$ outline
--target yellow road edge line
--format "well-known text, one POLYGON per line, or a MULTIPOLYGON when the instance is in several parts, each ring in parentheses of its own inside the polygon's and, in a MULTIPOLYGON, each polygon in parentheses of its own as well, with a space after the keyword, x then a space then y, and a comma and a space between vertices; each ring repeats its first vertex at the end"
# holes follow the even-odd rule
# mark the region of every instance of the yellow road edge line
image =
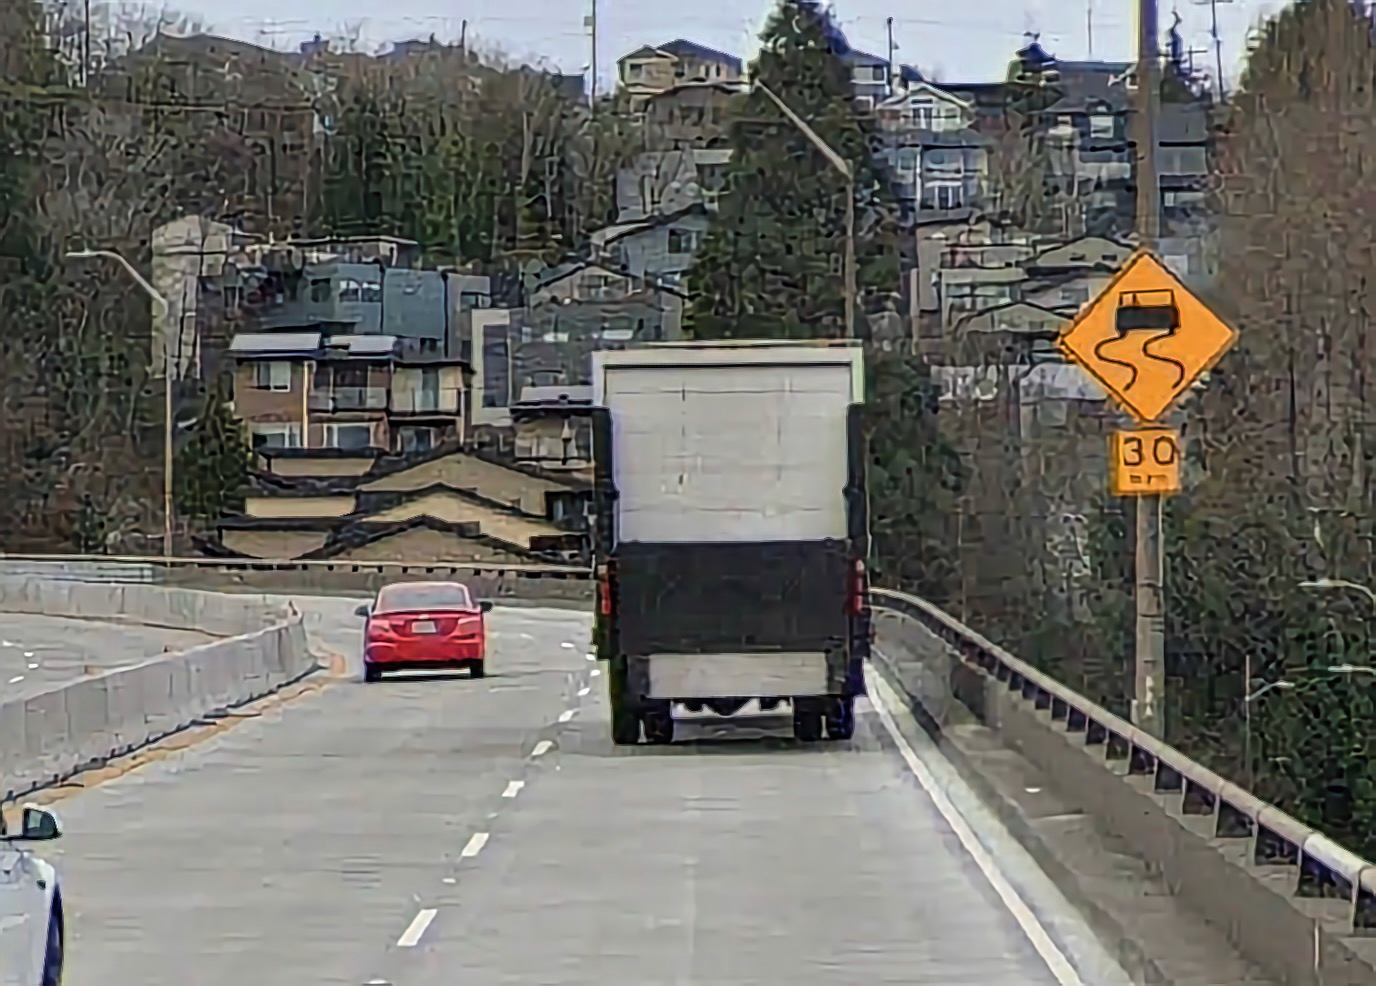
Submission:
POLYGON ((171 755, 191 748, 232 729, 244 720, 258 718, 266 712, 322 690, 343 680, 347 673, 343 655, 329 654, 321 657, 321 671, 261 698, 237 707, 223 718, 212 723, 188 727, 128 754, 72 776, 57 784, 31 792, 18 800, 0 805, 9 831, 18 830, 23 804, 49 806, 119 778, 148 764, 165 760, 171 755))

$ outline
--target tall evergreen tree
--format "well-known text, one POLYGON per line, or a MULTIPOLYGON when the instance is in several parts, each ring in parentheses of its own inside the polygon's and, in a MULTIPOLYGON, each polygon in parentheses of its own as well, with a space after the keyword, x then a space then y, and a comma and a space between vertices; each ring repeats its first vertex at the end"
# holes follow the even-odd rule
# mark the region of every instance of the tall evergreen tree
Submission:
MULTIPOLYGON (((845 324, 843 270, 847 182, 766 93, 756 91, 737 99, 728 131, 732 155, 720 209, 689 276, 689 329, 695 338, 833 338, 842 336, 845 324)), ((870 346, 867 355, 867 432, 873 544, 872 565, 876 580, 945 599, 953 577, 943 524, 963 477, 958 455, 937 431, 930 369, 907 350, 870 346)), ((786 103, 831 148, 851 165, 855 176, 858 284, 862 300, 867 291, 893 293, 899 282, 897 239, 886 179, 872 157, 868 122, 856 113, 849 67, 842 58, 845 40, 816 0, 781 0, 762 36, 762 49, 750 74, 786 103)))
MULTIPOLYGON (((846 182, 799 129, 789 122, 765 92, 753 91, 738 98, 729 127, 730 162, 720 211, 687 278, 693 300, 686 322, 696 338, 815 338, 840 336, 844 325, 843 280, 846 182)), ((897 265, 887 237, 873 233, 884 184, 871 159, 868 128, 854 110, 849 68, 839 55, 844 41, 817 0, 782 0, 761 36, 762 48, 750 76, 776 94, 854 169, 858 216, 864 221, 857 249, 860 280, 892 289, 897 280, 897 265)))
POLYGON ((248 439, 242 423, 233 412, 226 393, 217 387, 206 395, 200 414, 177 458, 174 475, 177 512, 185 516, 214 520, 242 506, 241 492, 248 478, 251 456, 248 439))

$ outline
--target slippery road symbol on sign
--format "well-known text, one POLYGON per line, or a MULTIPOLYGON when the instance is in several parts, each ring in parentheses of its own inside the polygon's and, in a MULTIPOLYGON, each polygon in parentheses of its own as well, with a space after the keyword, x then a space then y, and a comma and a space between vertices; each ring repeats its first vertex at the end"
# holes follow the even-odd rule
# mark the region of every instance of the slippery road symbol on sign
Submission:
POLYGON ((1153 423, 1204 373, 1208 371, 1236 340, 1236 332, 1203 304, 1150 251, 1140 250, 1133 255, 1095 300, 1084 308, 1058 341, 1065 356, 1080 365, 1125 409, 1143 423, 1153 423))
POLYGON ((1119 297, 1115 317, 1116 337, 1100 341, 1094 348, 1095 355, 1105 363, 1124 367, 1131 374, 1124 391, 1133 391, 1143 373, 1153 370, 1171 373, 1174 377, 1168 387, 1176 389, 1184 382, 1187 370, 1184 364, 1174 358, 1153 353, 1152 344, 1171 338, 1180 329, 1180 315, 1174 299, 1174 291, 1159 291, 1122 293, 1119 297))

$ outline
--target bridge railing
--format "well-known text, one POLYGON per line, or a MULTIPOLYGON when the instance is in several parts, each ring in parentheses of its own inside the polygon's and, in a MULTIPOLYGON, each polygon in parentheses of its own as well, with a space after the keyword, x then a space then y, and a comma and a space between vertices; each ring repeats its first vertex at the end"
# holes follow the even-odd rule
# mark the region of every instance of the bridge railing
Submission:
POLYGON ((1127 776, 1150 779, 1152 793, 1175 802, 1170 806, 1181 815, 1207 823, 1210 837, 1243 845, 1249 865, 1286 874, 1288 894, 1298 898, 1344 900, 1348 907, 1345 925, 1352 933, 1368 933, 1376 928, 1376 866, 1102 707, 1057 682, 922 599, 896 591, 875 588, 872 593, 874 606, 916 620, 947 644, 964 662, 985 672, 1057 728, 1078 737, 1106 761, 1119 763, 1127 776))
MULTIPOLYGON (((1354 935, 1376 932, 1376 866, 1114 714, 1045 675, 923 599, 892 590, 873 589, 874 606, 916 621, 945 643, 967 665, 984 673, 1048 724, 1117 768, 1125 781, 1147 782, 1153 794, 1169 802, 1173 812, 1207 826, 1209 836, 1244 848, 1248 865, 1284 878, 1286 893, 1293 898, 1345 903, 1345 928, 1354 935)), ((124 571, 130 581, 145 581, 148 572, 165 573, 183 569, 226 572, 281 571, 326 576, 332 573, 448 577, 477 576, 588 582, 593 572, 580 566, 454 562, 424 563, 38 555, 0 554, 0 574, 30 574, 44 578, 65 577, 89 581, 120 581, 124 571)))

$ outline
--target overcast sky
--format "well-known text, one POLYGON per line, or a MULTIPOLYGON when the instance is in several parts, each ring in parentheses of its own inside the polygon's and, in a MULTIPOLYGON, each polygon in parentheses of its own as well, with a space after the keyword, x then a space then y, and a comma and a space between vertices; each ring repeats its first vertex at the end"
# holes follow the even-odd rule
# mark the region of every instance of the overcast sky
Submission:
MULTIPOLYGON (((353 32, 370 51, 391 41, 436 34, 441 40, 457 39, 466 16, 469 36, 525 60, 542 60, 569 72, 586 70, 592 49, 584 21, 593 0, 483 0, 470 4, 439 0, 300 0, 286 6, 278 0, 237 0, 232 4, 207 0, 173 0, 172 6, 202 19, 211 31, 274 47, 291 47, 319 32, 328 37, 353 32)), ((1062 59, 1082 59, 1092 54, 1097 59, 1126 60, 1132 56, 1134 0, 991 0, 956 5, 947 0, 834 0, 833 8, 854 46, 883 56, 886 51, 886 17, 893 16, 897 58, 952 82, 994 81, 1003 77, 1010 55, 1021 45, 1024 31, 1039 30, 1044 47, 1062 59)), ((682 4, 650 0, 599 0, 599 77, 610 81, 616 59, 644 43, 661 43, 680 36, 749 58, 773 0, 696 0, 682 4)), ((1232 79, 1244 54, 1248 31, 1265 15, 1285 6, 1278 0, 1232 0, 1217 5, 1226 74, 1232 79)), ((1213 66, 1209 4, 1182 0, 1176 9, 1164 2, 1160 10, 1163 29, 1171 23, 1173 8, 1180 12, 1183 36, 1203 64, 1213 66)))

